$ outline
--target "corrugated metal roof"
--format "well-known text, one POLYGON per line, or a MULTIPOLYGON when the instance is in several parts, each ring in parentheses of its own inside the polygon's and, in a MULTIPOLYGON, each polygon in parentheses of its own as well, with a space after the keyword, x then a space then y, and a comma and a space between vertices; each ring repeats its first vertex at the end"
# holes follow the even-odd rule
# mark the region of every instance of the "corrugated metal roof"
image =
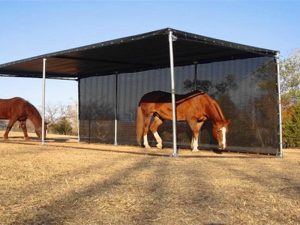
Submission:
POLYGON ((272 56, 276 55, 277 51, 239 44, 172 29, 167 28, 151 32, 127 37, 66 50, 42 55, 12 62, 0 65, 0 76, 29 77, 42 77, 42 59, 47 57, 47 78, 70 79, 78 79, 90 76, 97 76, 140 71, 169 67, 169 51, 168 34, 170 30, 178 38, 174 43, 174 50, 175 66, 189 65, 195 62, 202 63, 248 58, 264 56, 272 56))

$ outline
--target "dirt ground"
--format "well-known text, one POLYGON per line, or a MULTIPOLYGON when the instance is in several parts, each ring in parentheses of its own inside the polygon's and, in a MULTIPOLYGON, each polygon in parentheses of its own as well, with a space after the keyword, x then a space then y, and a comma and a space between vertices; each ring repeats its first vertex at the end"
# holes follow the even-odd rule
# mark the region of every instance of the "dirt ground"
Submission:
POLYGON ((209 151, 201 151, 194 153, 187 150, 181 150, 178 157, 170 157, 172 149, 158 150, 148 150, 131 146, 118 146, 98 144, 86 144, 78 143, 73 139, 67 140, 56 136, 49 140, 45 146, 36 141, 24 141, 20 138, 12 134, 9 142, 3 142, 1 131, 0 133, 0 223, 4 225, 21 224, 73 224, 125 224, 136 224, 191 225, 195 224, 212 225, 235 224, 300 224, 300 150, 285 149, 283 158, 262 155, 230 153, 217 154, 209 151))

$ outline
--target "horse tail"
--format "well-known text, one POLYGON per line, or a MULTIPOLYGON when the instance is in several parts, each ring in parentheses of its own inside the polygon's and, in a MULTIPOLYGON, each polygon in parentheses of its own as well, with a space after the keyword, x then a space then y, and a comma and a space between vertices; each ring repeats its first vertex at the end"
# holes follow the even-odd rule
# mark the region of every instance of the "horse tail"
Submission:
POLYGON ((137 107, 136 122, 136 137, 138 145, 141 145, 141 140, 143 132, 144 122, 143 113, 141 109, 141 106, 139 106, 137 107))

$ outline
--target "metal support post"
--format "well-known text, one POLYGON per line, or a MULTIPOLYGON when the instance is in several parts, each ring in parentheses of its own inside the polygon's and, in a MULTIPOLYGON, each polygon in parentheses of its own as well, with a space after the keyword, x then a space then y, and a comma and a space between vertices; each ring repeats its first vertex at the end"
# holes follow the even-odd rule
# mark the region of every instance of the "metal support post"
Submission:
POLYGON ((77 127, 78 131, 77 129, 78 133, 78 142, 80 142, 80 79, 78 79, 77 83, 78 81, 77 89, 78 87, 78 94, 77 109, 77 127))
POLYGON ((42 90, 42 143, 44 146, 45 142, 45 95, 46 79, 46 60, 48 59, 44 58, 43 59, 43 73, 42 90))
POLYGON ((197 66, 198 62, 196 60, 194 63, 194 82, 193 87, 194 85, 194 91, 197 91, 197 66))
POLYGON ((115 78, 116 79, 115 86, 116 84, 115 89, 115 114, 114 129, 115 133, 114 134, 114 145, 117 145, 117 140, 118 128, 117 124, 118 126, 118 73, 116 73, 115 78))
POLYGON ((172 117, 173 135, 173 152, 172 156, 175 157, 177 156, 177 144, 176 125, 176 105, 175 92, 175 88, 174 69, 174 65, 173 46, 173 39, 174 37, 171 30, 169 32, 169 45, 170 63, 170 67, 171 83, 171 87, 172 105, 172 117))
POLYGON ((278 97, 278 113, 279 123, 278 127, 279 131, 279 152, 277 154, 278 157, 282 158, 283 156, 282 136, 282 117, 281 94, 280 77, 279 54, 279 52, 277 52, 276 55, 277 73, 277 79, 278 97))

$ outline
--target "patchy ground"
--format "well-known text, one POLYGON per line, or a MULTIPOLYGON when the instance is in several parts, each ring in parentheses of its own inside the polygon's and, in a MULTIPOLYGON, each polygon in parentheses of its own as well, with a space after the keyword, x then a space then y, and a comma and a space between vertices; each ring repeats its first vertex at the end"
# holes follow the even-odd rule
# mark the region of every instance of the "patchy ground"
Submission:
POLYGON ((143 225, 152 224, 174 225, 189 224, 219 225, 224 224, 300 224, 300 150, 284 150, 284 159, 260 155, 230 153, 216 154, 212 152, 202 151, 195 153, 188 151, 182 150, 179 157, 171 157, 171 149, 159 150, 145 150, 137 147, 88 144, 81 144, 73 142, 67 142, 63 139, 50 140, 45 147, 36 141, 26 142, 17 137, 13 136, 7 143, 0 139, 0 224, 69 224, 139 224, 143 225))

